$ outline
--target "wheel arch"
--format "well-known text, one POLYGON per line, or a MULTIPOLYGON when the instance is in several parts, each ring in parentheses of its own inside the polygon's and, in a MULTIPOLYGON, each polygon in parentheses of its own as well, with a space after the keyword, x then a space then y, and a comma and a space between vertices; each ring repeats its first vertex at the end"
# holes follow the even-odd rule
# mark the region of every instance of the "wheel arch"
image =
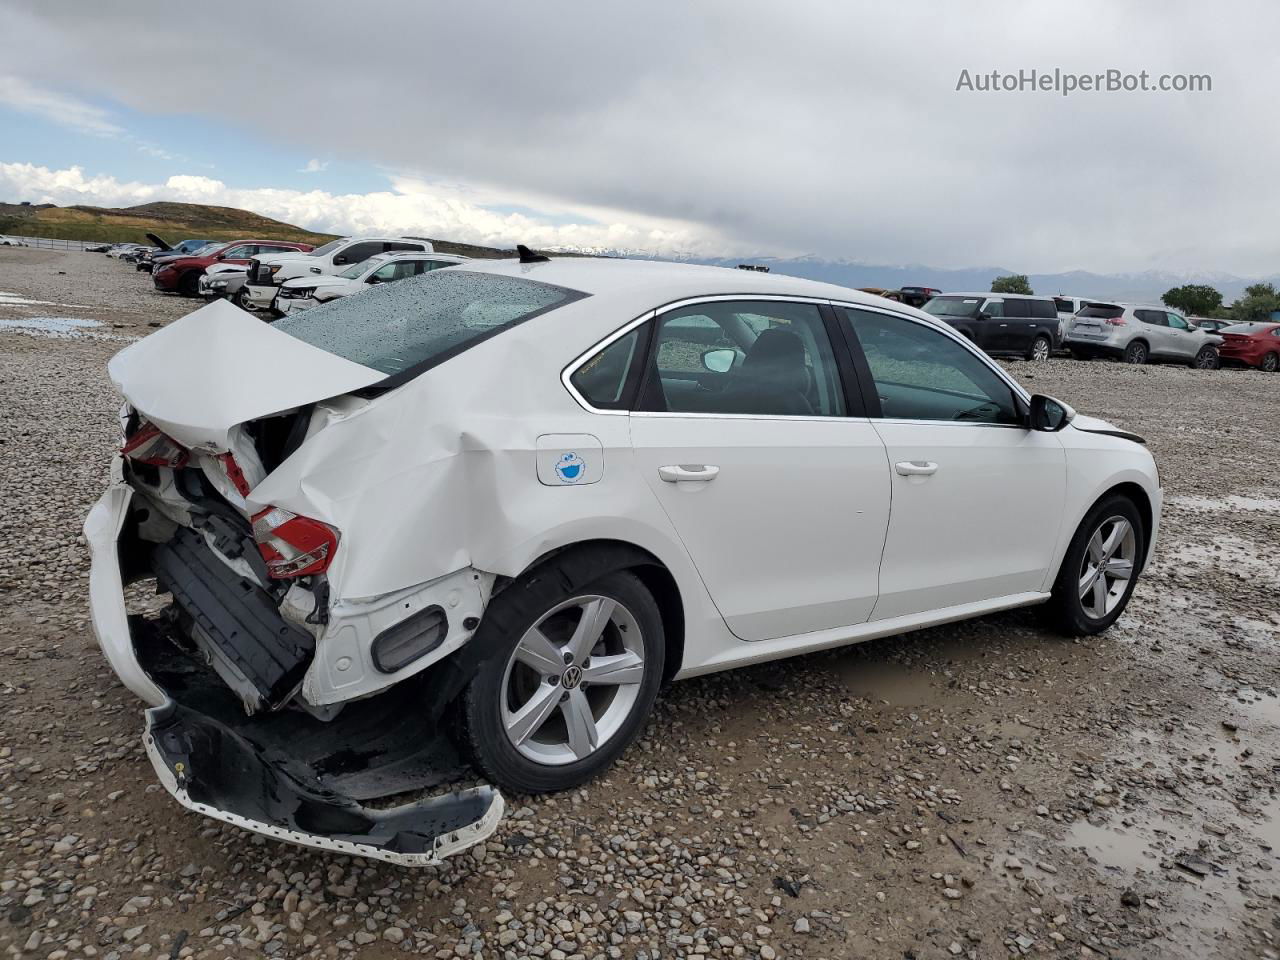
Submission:
POLYGON ((674 678, 683 664, 686 622, 684 601, 675 576, 664 562, 647 549, 626 541, 602 538, 567 543, 546 551, 531 561, 516 577, 504 578, 495 590, 553 560, 558 561, 572 587, 580 587, 610 573, 629 572, 638 578, 654 598, 662 618, 665 650, 663 680, 667 682, 674 678))

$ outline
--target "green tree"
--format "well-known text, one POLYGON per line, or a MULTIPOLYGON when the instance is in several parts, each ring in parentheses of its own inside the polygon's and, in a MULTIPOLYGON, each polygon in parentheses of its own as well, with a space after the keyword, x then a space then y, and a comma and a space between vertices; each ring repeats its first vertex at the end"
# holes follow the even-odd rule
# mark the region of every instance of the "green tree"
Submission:
POLYGON ((1222 306, 1223 299, 1221 294, 1211 286, 1200 284, 1188 284, 1168 290, 1162 297, 1162 301, 1167 305, 1189 315, 1200 316, 1210 316, 1222 306))
POLYGON ((991 293, 1001 293, 1031 295, 1033 294, 1027 275, 1010 275, 995 278, 991 283, 991 293))
POLYGON ((1231 319, 1238 323, 1265 321, 1270 319, 1272 314, 1280 309, 1280 294, 1272 283, 1259 283, 1246 287, 1243 296, 1231 305, 1231 319))

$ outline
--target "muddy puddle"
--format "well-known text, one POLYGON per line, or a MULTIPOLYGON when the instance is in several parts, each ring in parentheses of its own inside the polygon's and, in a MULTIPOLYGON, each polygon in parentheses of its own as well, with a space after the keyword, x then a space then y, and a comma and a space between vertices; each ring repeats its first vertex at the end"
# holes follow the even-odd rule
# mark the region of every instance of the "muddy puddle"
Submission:
POLYGON ((67 339, 81 337, 104 340, 130 341, 134 338, 111 333, 100 332, 94 328, 104 327, 100 321, 87 318, 61 317, 22 317, 20 318, 0 318, 0 331, 9 331, 56 339, 67 339))
POLYGON ((54 306, 62 308, 79 309, 89 309, 88 305, 74 304, 27 298, 21 294, 5 291, 0 291, 0 306, 54 306))
POLYGON ((1280 498, 1254 497, 1232 495, 1219 499, 1189 495, 1167 497, 1165 504, 1195 511, 1248 511, 1280 513, 1280 498))

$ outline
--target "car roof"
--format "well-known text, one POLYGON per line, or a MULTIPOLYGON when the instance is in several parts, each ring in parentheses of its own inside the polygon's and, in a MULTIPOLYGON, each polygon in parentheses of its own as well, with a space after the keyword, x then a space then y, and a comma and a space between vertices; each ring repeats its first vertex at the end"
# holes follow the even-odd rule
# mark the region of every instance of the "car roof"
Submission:
POLYGON ((1000 293, 988 291, 986 292, 948 292, 940 294, 939 297, 1000 297, 1010 299, 1045 300, 1049 300, 1053 299, 1053 295, 1028 295, 1008 293, 1000 293))
POLYGON ((361 262, 367 264, 376 261, 380 263, 406 259, 445 259, 454 260, 460 263, 469 262, 472 258, 460 255, 421 250, 412 251, 386 251, 372 256, 361 262))

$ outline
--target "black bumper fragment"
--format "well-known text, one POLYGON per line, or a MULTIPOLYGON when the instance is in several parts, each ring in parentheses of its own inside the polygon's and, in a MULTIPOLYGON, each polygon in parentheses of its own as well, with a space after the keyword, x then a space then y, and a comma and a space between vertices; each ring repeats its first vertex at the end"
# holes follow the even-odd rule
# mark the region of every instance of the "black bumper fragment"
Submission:
POLYGON ((412 866, 432 864, 489 836, 501 818, 504 806, 501 793, 487 786, 464 789, 386 809, 371 809, 327 784, 335 778, 318 774, 315 768, 282 747, 254 743, 219 720, 172 702, 147 711, 146 749, 163 784, 182 805, 213 818, 284 841, 412 866))

